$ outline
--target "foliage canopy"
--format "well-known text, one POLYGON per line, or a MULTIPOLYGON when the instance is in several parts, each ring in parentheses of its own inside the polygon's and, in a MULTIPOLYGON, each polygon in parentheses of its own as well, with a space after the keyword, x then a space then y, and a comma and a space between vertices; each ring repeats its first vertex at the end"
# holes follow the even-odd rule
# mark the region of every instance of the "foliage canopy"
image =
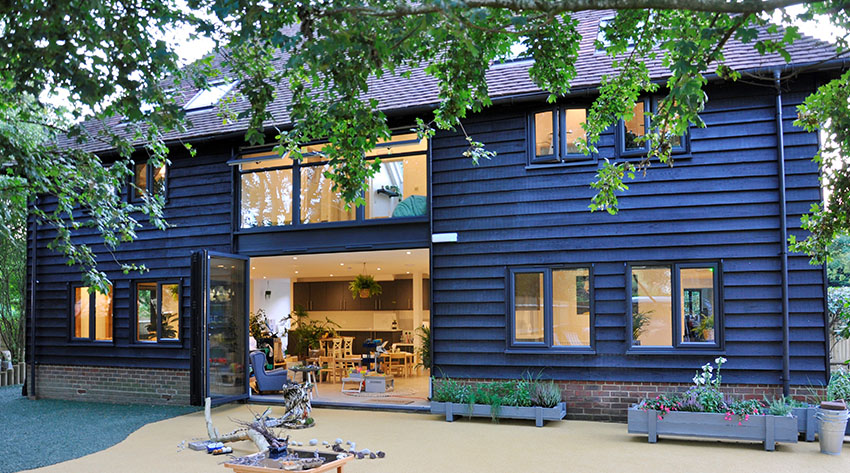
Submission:
MULTIPOLYGON (((53 246, 82 268, 87 284, 104 290, 108 281, 90 247, 73 242, 71 235, 86 228, 99 234, 109 250, 134 238, 142 215, 155 227, 164 228, 161 197, 145 193, 142 203, 126 203, 116 191, 127 185, 135 149, 156 167, 167 161, 166 133, 185 129, 188 117, 172 91, 183 83, 206 88, 222 74, 238 79, 237 94, 248 101, 244 112, 222 108, 223 120, 247 119, 245 138, 251 145, 267 142, 269 127, 280 122, 269 110, 278 83, 286 83, 292 94, 288 126, 274 131, 278 151, 298 159, 302 143, 319 139, 330 141, 324 150, 334 169, 329 175, 345 199, 361 205, 364 181, 378 170, 363 154, 391 132, 377 102, 369 97, 370 77, 408 73, 420 65, 439 82, 439 105, 417 124, 421 135, 459 126, 462 118, 491 104, 484 74, 493 62, 507 58, 518 43, 533 60, 529 77, 554 100, 568 92, 574 76, 580 36, 572 11, 615 9, 618 15, 605 26, 606 43, 597 45, 613 58, 619 73, 604 77, 588 114, 583 149, 590 153, 604 128, 630 115, 638 96, 649 91, 663 93, 648 136, 652 149, 641 163, 604 163, 592 185, 597 191, 589 208, 616 213, 619 195, 629 188, 626 181, 654 161, 670 164, 671 139, 692 124, 700 126, 708 72, 734 81, 742 75, 724 64, 724 45, 734 37, 762 53, 778 53, 789 59, 788 46, 800 36, 794 21, 825 17, 845 35, 850 17, 842 1, 807 3, 796 0, 600 0, 466 0, 377 1, 327 0, 323 2, 188 0, 188 10, 181 0, 19 0, 0 4, 0 58, 0 111, 7 120, 0 132, 2 175, 15 182, 37 218, 58 231, 53 246), (166 38, 178 28, 216 41, 218 53, 184 68, 166 38), (645 60, 658 57, 671 72, 664 84, 651 81, 645 60), (49 104, 46 98, 65 90, 72 106, 63 110, 49 104), (60 135, 80 141, 77 149, 56 145, 60 135), (59 203, 47 207, 34 200, 37 195, 53 195, 59 203), (123 117, 124 127, 94 126, 118 116, 123 117), (25 138, 35 130, 50 137, 46 141, 25 138), (80 149, 114 149, 111 154, 96 155, 80 149), (792 14, 782 8, 800 4, 799 12, 792 14)), ((836 170, 829 178, 836 206, 816 207, 804 221, 812 236, 792 246, 822 259, 833 234, 848 229, 845 205, 850 192, 847 166, 839 159, 850 151, 846 108, 850 77, 846 74, 808 98, 798 122, 810 129, 823 129, 833 138, 838 159, 825 152, 819 156, 822 167, 836 170)), ((475 162, 495 155, 470 136, 466 155, 475 162)), ((845 52, 847 36, 839 38, 836 55, 845 52)), ((123 263, 125 272, 141 268, 123 263)))

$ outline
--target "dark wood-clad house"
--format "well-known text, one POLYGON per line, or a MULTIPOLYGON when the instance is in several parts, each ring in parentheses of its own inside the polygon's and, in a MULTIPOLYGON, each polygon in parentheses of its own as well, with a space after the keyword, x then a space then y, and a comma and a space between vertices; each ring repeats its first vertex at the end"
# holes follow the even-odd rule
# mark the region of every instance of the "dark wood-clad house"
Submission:
MULTIPOLYGON (((627 403, 644 393, 688 384, 699 366, 724 355, 724 383, 745 393, 806 393, 806 386, 824 384, 829 365, 825 312, 825 269, 809 264, 807 256, 786 253, 787 234, 801 235, 800 216, 822 198, 814 156, 819 137, 793 126, 797 104, 846 65, 833 59, 832 47, 805 37, 792 46, 792 64, 731 40, 726 50, 727 65, 763 75, 799 68, 801 74, 777 87, 732 83, 714 78, 707 88, 706 128, 691 127, 676 150, 674 167, 656 166, 630 184, 617 216, 588 211, 592 180, 601 160, 637 160, 645 150, 633 140, 645 132, 658 97, 646 96, 637 106, 635 118, 606 131, 595 156, 578 155, 574 145, 600 77, 611 72, 610 59, 592 46, 604 12, 579 13, 584 40, 572 92, 552 106, 528 78, 529 60, 497 64, 487 73, 494 106, 464 122, 466 131, 499 155, 476 166, 462 154, 467 144, 460 133, 442 132, 424 142, 404 130, 436 103, 436 84, 419 69, 410 78, 384 77, 371 88, 400 134, 374 151, 383 161, 381 172, 369 183, 365 206, 348 210, 322 176, 321 143, 305 147, 311 153, 301 163, 278 157, 267 148, 242 149, 244 122, 222 125, 213 106, 227 85, 205 92, 182 90, 193 125, 188 133, 168 138, 193 143, 197 157, 175 145, 167 169, 136 166, 136 182, 166 196, 165 218, 174 226, 162 232, 146 227, 134 242, 119 247, 117 258, 147 265, 149 273, 125 275, 105 256, 101 265, 114 283, 111 296, 91 295, 80 285, 80 273, 47 248, 53 231, 30 225, 28 258, 32 300, 27 349, 36 370, 28 378, 30 393, 39 397, 126 402, 196 404, 209 395, 217 402, 246 398, 247 313, 262 306, 275 314, 287 314, 296 303, 320 315, 331 314, 355 331, 401 331, 400 345, 415 327, 430 326, 435 375, 457 378, 519 378, 529 373, 562 381, 570 416, 605 419, 622 418, 627 403), (375 275, 393 296, 364 302, 339 295, 339 280, 364 272, 375 275)), ((281 126, 287 126, 286 104, 280 99, 272 106, 281 126)), ((660 64, 650 65, 657 79, 665 76, 660 64)), ((103 251, 94 236, 79 238, 103 251)))

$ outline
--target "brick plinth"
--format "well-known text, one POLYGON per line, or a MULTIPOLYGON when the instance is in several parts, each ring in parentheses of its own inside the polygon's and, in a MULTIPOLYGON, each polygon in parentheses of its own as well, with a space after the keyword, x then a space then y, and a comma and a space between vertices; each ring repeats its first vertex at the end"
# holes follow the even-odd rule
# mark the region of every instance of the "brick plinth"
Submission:
POLYGON ((188 370, 138 368, 100 367, 59 365, 38 365, 36 382, 37 396, 42 398, 117 403, 130 403, 160 405, 188 405, 190 392, 190 375, 188 370))
MULTIPOLYGON (((690 383, 672 383, 592 381, 556 381, 562 392, 562 398, 567 404, 567 419, 615 422, 625 422, 627 417, 627 408, 642 399, 670 393, 681 393, 694 385, 690 383)), ((744 399, 774 399, 782 396, 782 385, 773 385, 728 384, 723 386, 721 390, 727 395, 744 399)), ((791 386, 791 395, 794 399, 805 400, 815 397, 823 397, 825 389, 806 386, 791 386)), ((475 379, 477 380, 457 380, 464 383, 487 381, 493 380, 475 379)))

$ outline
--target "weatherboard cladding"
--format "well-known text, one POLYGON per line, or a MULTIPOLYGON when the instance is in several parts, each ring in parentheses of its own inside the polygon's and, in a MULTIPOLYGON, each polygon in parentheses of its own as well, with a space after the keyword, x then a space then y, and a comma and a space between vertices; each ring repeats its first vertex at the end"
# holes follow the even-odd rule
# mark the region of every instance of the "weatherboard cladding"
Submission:
MULTIPOLYGON (((437 80, 425 73, 424 66, 416 68, 399 68, 396 74, 385 74, 380 78, 372 77, 369 81, 369 93, 363 97, 377 99, 380 108, 386 112, 398 112, 421 107, 434 107, 439 101, 437 80), (410 78, 401 77, 404 72, 410 72, 410 78)), ((596 87, 605 76, 617 74, 612 67, 612 59, 594 47, 600 20, 615 15, 610 11, 585 11, 572 14, 579 20, 578 31, 582 36, 579 54, 575 67, 576 75, 571 84, 572 91, 596 87)), ((529 79, 528 71, 533 63, 527 59, 492 65, 486 74, 490 97, 495 99, 520 95, 544 93, 529 79)), ((187 114, 190 124, 186 132, 173 132, 163 135, 166 140, 212 137, 226 133, 245 131, 248 123, 247 118, 227 123, 223 121, 218 107, 193 111, 187 114)), ((735 70, 747 70, 788 67, 788 63, 778 54, 760 55, 750 43, 743 43, 733 38, 724 46, 724 63, 735 70)), ((787 48, 795 66, 819 64, 835 58, 835 47, 805 35, 787 48)), ((267 107, 271 118, 266 125, 286 126, 290 124, 289 107, 292 96, 286 84, 276 84, 276 99, 267 107)), ((670 74, 658 58, 647 63, 652 78, 665 79, 670 74)), ((91 122, 86 126, 93 135, 103 128, 117 129, 121 119, 116 117, 104 122, 91 122)), ((190 83, 180 85, 177 103, 186 104, 198 92, 190 83)), ((235 103, 228 105, 233 112, 242 112, 249 108, 245 98, 237 97, 235 103)), ((91 141, 83 147, 91 151, 105 151, 104 144, 98 141, 91 141)), ((781 33, 769 36, 763 29, 759 38, 780 37, 781 33)), ((214 63, 221 64, 221 57, 216 57, 214 63)), ((276 62, 282 67, 285 61, 281 59, 276 62)))
MULTIPOLYGON (((231 170, 225 163, 231 157, 230 147, 202 147, 195 158, 189 158, 178 150, 171 156, 172 164, 168 171, 167 203, 164 214, 171 227, 164 232, 154 229, 146 222, 134 242, 120 245, 114 252, 117 260, 129 263, 144 264, 150 271, 141 276, 137 273, 123 274, 96 234, 90 230, 83 230, 75 241, 89 243, 98 256, 99 267, 114 283, 113 342, 70 342, 71 306, 71 286, 80 284, 81 274, 76 266, 67 266, 65 257, 46 248, 56 234, 45 226, 39 228, 37 260, 38 280, 36 306, 37 321, 36 336, 38 364, 77 365, 189 369, 191 320, 190 303, 190 258, 192 252, 202 248, 218 251, 229 251, 231 236, 231 170), (132 282, 138 279, 182 282, 180 330, 182 340, 180 344, 155 346, 133 343, 133 297, 132 282)), ((55 203, 48 201, 41 206, 48 211, 53 210, 55 203)))
MULTIPOLYGON (((734 87, 710 86, 708 106, 702 116, 708 127, 691 129, 691 154, 679 157, 672 169, 658 164, 629 184, 630 189, 621 196, 619 215, 587 211, 597 164, 528 170, 524 129, 527 111, 519 107, 499 107, 465 122, 466 130, 499 155, 474 167, 462 154, 465 142, 460 134, 439 133, 432 143, 433 232, 458 232, 458 243, 434 244, 432 254, 434 360, 439 372, 447 376, 485 378, 516 378, 529 371, 564 380, 688 381, 696 368, 722 352, 625 355, 630 338, 627 334, 626 263, 699 260, 721 261, 725 320, 724 380, 736 383, 781 383, 782 353, 779 213, 774 95, 773 88, 738 85, 734 87), (527 265, 593 263, 595 310, 595 354, 507 354, 507 267, 527 265)), ((823 383, 825 370, 822 266, 811 266, 806 256, 791 254, 789 260, 792 383, 823 383)), ((800 215, 820 199, 817 166, 810 160, 817 150, 817 136, 792 126, 796 106, 816 85, 810 77, 796 81, 784 97, 784 118, 789 232, 800 235, 800 215)), ((613 157, 614 134, 609 131, 602 137, 599 158, 613 157)))

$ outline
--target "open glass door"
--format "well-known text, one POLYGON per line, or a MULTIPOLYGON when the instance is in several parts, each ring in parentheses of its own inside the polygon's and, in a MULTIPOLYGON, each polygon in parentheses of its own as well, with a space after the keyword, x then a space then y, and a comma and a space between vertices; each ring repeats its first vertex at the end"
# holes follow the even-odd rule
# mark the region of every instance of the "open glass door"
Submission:
POLYGON ((249 301, 248 294, 248 257, 203 251, 196 254, 195 271, 193 275, 202 286, 194 285, 199 300, 193 303, 198 324, 196 328, 193 346, 193 369, 197 375, 193 388, 196 397, 210 397, 213 405, 249 398, 247 346, 249 301))

